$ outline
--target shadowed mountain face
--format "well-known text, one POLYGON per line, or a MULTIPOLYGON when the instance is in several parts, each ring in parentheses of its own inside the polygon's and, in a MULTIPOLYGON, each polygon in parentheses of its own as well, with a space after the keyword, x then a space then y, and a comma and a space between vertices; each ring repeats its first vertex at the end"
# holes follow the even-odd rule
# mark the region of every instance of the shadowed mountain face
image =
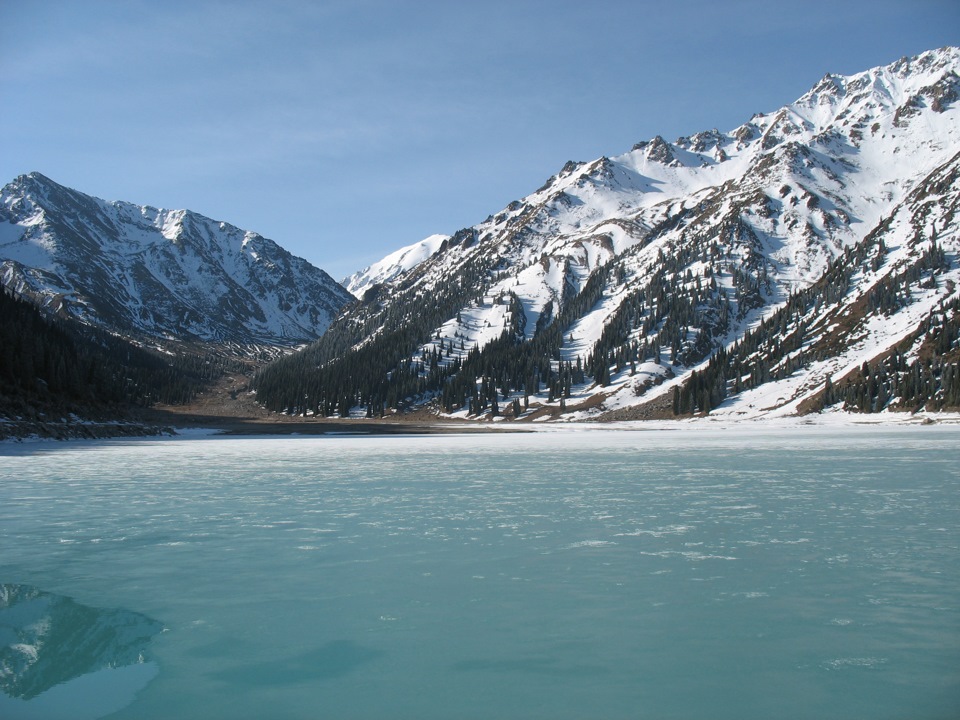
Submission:
POLYGON ((71 598, 45 592, 26 585, 0 584, 0 690, 9 697, 30 700, 55 687, 74 679, 109 668, 115 669, 143 663, 151 638, 163 630, 163 624, 144 615, 123 609, 100 609, 77 603, 71 598))
POLYGON ((186 210, 164 210, 121 202, 107 202, 62 186, 36 172, 18 178, 0 190, 0 283, 58 315, 79 319, 123 335, 159 339, 247 345, 291 346, 317 338, 352 296, 323 271, 261 236, 186 210))

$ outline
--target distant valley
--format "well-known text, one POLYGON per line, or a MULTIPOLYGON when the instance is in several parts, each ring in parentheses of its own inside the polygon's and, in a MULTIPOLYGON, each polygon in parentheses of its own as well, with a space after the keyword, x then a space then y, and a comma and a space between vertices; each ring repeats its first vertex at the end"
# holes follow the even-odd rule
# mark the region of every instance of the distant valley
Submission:
POLYGON ((755 116, 731 131, 708 130, 670 142, 657 136, 620 155, 566 164, 540 188, 474 226, 405 247, 340 283, 262 236, 196 214, 98 200, 35 173, 15 179, 0 193, 0 280, 18 311, 3 314, 6 338, 23 337, 25 322, 53 326, 50 349, 10 339, 2 356, 0 402, 8 425, 30 412, 108 416, 119 407, 184 406, 218 387, 269 417, 502 421, 629 420, 716 416, 734 421, 838 410, 860 413, 960 410, 960 75, 960 49, 944 48, 850 76, 826 75, 798 100, 772 113, 755 116))

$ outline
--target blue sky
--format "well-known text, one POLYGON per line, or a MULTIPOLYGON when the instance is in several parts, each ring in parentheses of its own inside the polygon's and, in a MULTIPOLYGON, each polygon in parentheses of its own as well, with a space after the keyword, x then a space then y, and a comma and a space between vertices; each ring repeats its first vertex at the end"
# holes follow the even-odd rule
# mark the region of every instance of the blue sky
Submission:
POLYGON ((851 74, 935 47, 960 44, 960 3, 955 0, 656 1, 400 0, 187 2, 0 0, 0 182, 34 170, 96 197, 195 211, 261 233, 339 278, 408 243, 471 225, 536 189, 566 162, 626 152, 636 142, 659 134, 670 140, 714 127, 724 131, 796 99, 827 72, 851 74))

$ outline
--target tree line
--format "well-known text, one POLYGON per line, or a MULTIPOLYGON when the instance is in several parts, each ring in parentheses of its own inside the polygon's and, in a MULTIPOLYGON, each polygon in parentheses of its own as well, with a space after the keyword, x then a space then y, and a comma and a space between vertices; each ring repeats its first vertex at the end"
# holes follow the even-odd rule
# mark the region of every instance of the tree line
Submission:
POLYGON ((0 290, 0 409, 8 418, 35 411, 84 414, 91 411, 117 413, 128 407, 145 407, 156 403, 185 404, 227 369, 237 369, 233 360, 217 355, 185 352, 172 356, 144 348, 93 327, 47 316, 32 303, 14 296, 8 289, 0 290))

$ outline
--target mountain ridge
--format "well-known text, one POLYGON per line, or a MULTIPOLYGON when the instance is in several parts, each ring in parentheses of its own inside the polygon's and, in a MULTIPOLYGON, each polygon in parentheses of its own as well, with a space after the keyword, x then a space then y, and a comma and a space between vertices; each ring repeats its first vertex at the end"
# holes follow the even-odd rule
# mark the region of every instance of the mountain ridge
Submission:
POLYGON ((342 306, 354 299, 328 275, 264 237, 187 210, 166 210, 119 201, 105 201, 62 186, 37 172, 15 178, 0 191, 0 283, 55 314, 152 342, 187 341, 228 345, 292 347, 319 337, 342 306))
MULTIPOLYGON (((297 414, 377 414, 415 407, 431 407, 443 417, 500 417, 503 402, 516 418, 562 417, 585 419, 649 402, 689 383, 692 371, 774 314, 796 294, 814 286, 844 254, 877 228, 959 148, 960 49, 942 48, 849 76, 827 74, 799 99, 772 113, 758 114, 726 134, 712 129, 670 143, 658 136, 618 156, 568 163, 539 189, 474 226, 454 233, 437 251, 377 288, 377 292, 345 311, 322 338, 303 352, 265 370, 258 379, 258 397, 271 409, 297 414), (340 371, 350 365, 350 380, 340 371)), ((938 282, 946 303, 956 282, 956 224, 949 212, 943 216, 940 243, 950 265, 938 282)), ((738 405, 724 390, 726 407, 738 405)))
POLYGON ((373 286, 391 282, 398 277, 431 257, 451 238, 447 235, 434 234, 418 242, 403 247, 389 254, 380 260, 343 279, 340 284, 356 297, 361 298, 373 286))

